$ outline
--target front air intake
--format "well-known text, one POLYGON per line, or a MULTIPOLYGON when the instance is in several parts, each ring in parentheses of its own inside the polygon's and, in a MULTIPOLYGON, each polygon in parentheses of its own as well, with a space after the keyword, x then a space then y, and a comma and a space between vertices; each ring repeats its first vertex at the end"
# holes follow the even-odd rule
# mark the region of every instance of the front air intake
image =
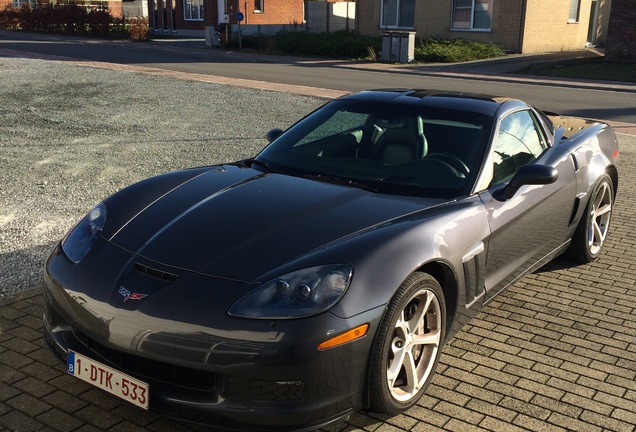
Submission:
POLYGON ((171 282, 177 279, 177 275, 171 273, 156 269, 150 267, 139 263, 134 263, 135 270, 148 276, 165 281, 171 282))

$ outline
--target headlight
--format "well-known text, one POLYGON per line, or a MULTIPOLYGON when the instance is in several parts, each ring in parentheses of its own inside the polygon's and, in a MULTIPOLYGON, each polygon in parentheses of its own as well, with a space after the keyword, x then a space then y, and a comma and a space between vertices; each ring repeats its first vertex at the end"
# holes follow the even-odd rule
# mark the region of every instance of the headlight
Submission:
POLYGON ((70 260, 77 264, 84 258, 91 248, 104 226, 106 218, 106 209, 103 203, 100 203, 85 216, 69 233, 62 242, 62 249, 70 260))
POLYGON ((352 268, 348 265, 326 265, 304 269, 287 274, 263 284, 242 298, 229 309, 228 313, 233 316, 263 319, 289 319, 310 316, 323 312, 335 304, 344 294, 350 283, 352 275, 352 268))

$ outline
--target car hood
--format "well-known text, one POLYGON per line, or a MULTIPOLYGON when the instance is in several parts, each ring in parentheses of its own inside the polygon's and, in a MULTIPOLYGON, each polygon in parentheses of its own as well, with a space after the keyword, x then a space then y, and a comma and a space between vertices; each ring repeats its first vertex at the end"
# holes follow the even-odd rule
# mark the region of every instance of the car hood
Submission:
POLYGON ((356 188, 286 175, 260 172, 254 169, 229 165, 211 169, 172 188, 153 201, 112 232, 109 241, 133 253, 162 264, 206 275, 246 282, 257 281, 258 277, 317 249, 326 247, 346 237, 353 236, 400 217, 439 204, 442 200, 382 195, 356 188))

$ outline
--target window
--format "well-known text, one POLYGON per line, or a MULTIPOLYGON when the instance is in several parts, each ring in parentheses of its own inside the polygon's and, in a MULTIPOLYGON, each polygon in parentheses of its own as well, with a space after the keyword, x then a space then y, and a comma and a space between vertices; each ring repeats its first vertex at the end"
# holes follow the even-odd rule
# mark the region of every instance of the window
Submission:
POLYGON ((509 179, 517 170, 521 166, 532 162, 538 158, 547 147, 545 140, 531 113, 527 111, 519 111, 509 115, 501 122, 494 147, 493 158, 494 165, 493 180, 493 184, 497 184, 509 179))
POLYGON ((288 174, 365 188, 381 193, 426 197, 455 198, 471 192, 490 142, 492 117, 460 110, 427 107, 416 104, 391 103, 384 100, 374 100, 338 99, 319 109, 290 128, 257 156, 260 161, 270 163, 272 168, 288 174))
POLYGON ((382 27, 387 28, 414 28, 415 16, 415 0, 382 0, 382 27))
POLYGON ((492 10, 493 0, 454 0, 453 4, 451 30, 486 31, 491 30, 492 18, 492 10))
POLYGON ((184 0, 184 20, 203 20, 203 0, 184 0))
POLYGON ((579 17, 580 11, 581 0, 570 0, 568 23, 575 23, 579 21, 579 17))
POLYGON ((254 12, 264 12, 264 0, 254 0, 254 12))
POLYGON ((35 0, 13 0, 11 4, 12 4, 12 6, 16 8, 20 8, 22 6, 30 4, 31 6, 35 6, 37 5, 37 1, 35 0))

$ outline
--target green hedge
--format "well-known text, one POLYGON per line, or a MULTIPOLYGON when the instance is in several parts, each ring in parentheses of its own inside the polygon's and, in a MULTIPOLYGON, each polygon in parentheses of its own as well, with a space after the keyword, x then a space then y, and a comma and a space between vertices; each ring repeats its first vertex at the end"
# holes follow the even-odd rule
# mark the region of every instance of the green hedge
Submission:
MULTIPOLYGON (((365 36, 353 32, 341 31, 329 33, 283 32, 273 35, 259 35, 243 36, 241 42, 242 48, 267 52, 344 59, 370 59, 375 60, 382 47, 382 38, 365 36)), ((415 62, 461 62, 502 56, 506 53, 502 48, 491 43, 457 39, 432 38, 425 40, 420 40, 415 47, 415 62)), ((238 48, 238 38, 234 37, 229 46, 238 48)))
POLYGON ((504 56, 505 52, 502 48, 492 43, 471 41, 462 39, 454 39, 432 38, 420 42, 415 48, 415 60, 419 62, 431 62, 454 63, 504 56))
POLYGON ((102 36, 128 36, 128 26, 125 18, 115 18, 111 16, 107 9, 88 9, 84 7, 73 5, 43 5, 35 8, 28 4, 16 8, 9 6, 0 12, 0 28, 11 30, 24 30, 28 31, 62 33, 102 36))
POLYGON ((281 33, 277 36, 276 43, 277 48, 286 53, 304 55, 313 55, 322 57, 337 58, 363 58, 368 56, 370 47, 376 52, 380 50, 381 44, 380 38, 359 35, 353 32, 341 31, 329 33, 321 33, 291 32, 281 33))
MULTIPOLYGON (((381 39, 377 37, 372 37, 360 35, 350 31, 341 31, 329 33, 312 33, 296 31, 294 32, 281 32, 275 35, 258 35, 243 36, 240 41, 243 48, 251 49, 273 53, 284 53, 289 54, 344 59, 356 59, 369 57, 370 50, 375 53, 381 48, 381 39)), ((229 46, 234 48, 238 47, 238 38, 234 37, 229 46)))

